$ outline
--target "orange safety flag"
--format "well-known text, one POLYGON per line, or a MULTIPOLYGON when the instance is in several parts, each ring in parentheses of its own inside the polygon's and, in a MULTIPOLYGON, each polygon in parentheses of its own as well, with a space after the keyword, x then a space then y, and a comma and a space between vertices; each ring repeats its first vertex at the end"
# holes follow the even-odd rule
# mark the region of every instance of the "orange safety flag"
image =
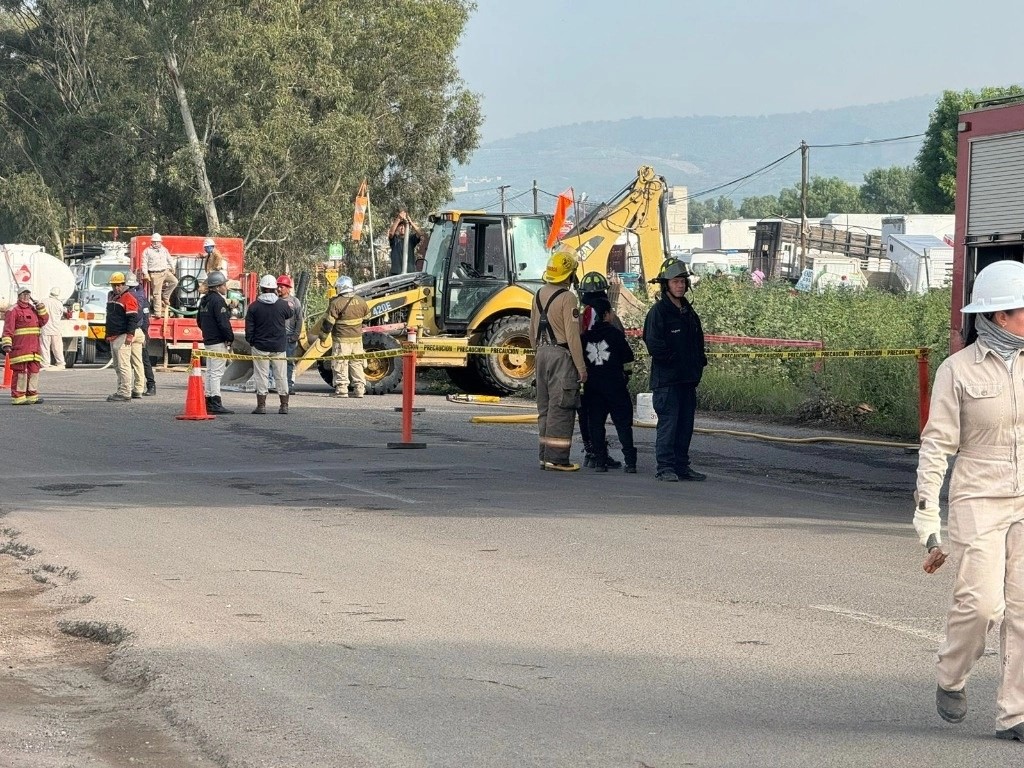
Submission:
POLYGON ((369 202, 367 186, 367 182, 364 178, 357 192, 354 203, 354 211, 351 236, 352 241, 358 242, 361 238, 362 229, 369 202))
POLYGON ((549 250, 556 244, 562 233, 561 231, 566 219, 568 212, 574 201, 574 191, 571 187, 558 196, 551 228, 546 242, 546 246, 549 250))

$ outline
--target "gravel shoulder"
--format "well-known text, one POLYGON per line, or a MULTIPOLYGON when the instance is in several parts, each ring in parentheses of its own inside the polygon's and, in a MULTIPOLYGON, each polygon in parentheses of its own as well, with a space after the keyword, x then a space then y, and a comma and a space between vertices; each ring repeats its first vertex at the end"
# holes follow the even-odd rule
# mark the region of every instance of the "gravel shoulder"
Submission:
POLYGON ((60 616, 73 605, 65 601, 59 577, 47 584, 36 580, 53 576, 30 573, 26 562, 4 554, 0 558, 0 696, 0 765, 22 768, 66 768, 70 766, 93 766, 97 768, 123 768, 145 766, 153 768, 212 768, 216 765, 179 740, 161 717, 139 701, 138 691, 108 680, 104 676, 113 651, 109 645, 68 635, 59 629, 60 616))

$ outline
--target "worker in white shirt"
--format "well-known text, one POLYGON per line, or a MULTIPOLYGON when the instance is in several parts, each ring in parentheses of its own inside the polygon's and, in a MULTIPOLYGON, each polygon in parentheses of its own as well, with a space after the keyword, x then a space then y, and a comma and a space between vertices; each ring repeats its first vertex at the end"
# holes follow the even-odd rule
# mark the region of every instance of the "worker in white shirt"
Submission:
POLYGON ((176 260, 162 242, 162 236, 158 233, 153 233, 151 240, 151 245, 144 250, 142 256, 142 268, 144 280, 150 284, 150 294, 153 306, 153 315, 166 317, 170 304, 170 296, 179 283, 175 274, 175 264, 176 260))
POLYGON ((61 333, 61 321, 63 317, 65 308, 59 297, 60 293, 59 288, 55 287, 50 290, 49 297, 43 300, 49 317, 40 332, 40 350, 42 361, 42 368, 50 370, 63 370, 66 366, 63 347, 63 339, 61 333))

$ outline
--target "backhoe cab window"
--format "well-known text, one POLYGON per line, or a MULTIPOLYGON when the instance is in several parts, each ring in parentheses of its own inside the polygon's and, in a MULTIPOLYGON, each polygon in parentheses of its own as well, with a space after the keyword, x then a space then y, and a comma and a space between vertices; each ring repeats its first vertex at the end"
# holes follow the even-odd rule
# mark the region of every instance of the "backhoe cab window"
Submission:
POLYGON ((533 218, 515 218, 511 219, 511 238, 517 281, 541 281, 550 253, 546 246, 548 224, 545 219, 533 218))

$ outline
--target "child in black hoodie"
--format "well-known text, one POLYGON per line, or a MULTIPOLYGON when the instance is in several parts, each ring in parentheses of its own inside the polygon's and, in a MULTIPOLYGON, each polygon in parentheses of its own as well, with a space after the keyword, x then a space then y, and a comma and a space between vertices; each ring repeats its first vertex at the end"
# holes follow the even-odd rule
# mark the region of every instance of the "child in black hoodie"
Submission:
POLYGON ((636 452, 632 433, 633 405, 627 384, 634 356, 623 332, 612 323, 613 315, 610 303, 606 298, 594 299, 592 306, 598 319, 592 328, 581 335, 587 369, 586 393, 590 437, 595 458, 595 469, 599 472, 608 472, 609 461, 605 431, 605 422, 610 414, 622 447, 625 473, 636 473, 636 452))

